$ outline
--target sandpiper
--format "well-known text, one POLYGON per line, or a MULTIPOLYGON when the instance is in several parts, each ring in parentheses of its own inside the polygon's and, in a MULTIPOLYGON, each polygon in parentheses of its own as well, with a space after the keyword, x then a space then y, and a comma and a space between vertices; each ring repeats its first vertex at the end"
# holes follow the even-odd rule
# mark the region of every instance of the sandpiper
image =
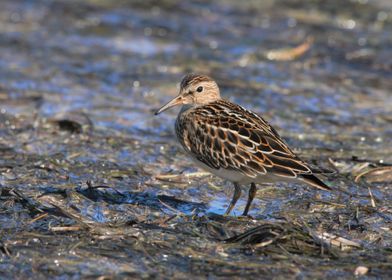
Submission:
POLYGON ((246 205, 242 215, 246 216, 256 193, 256 184, 272 183, 280 181, 299 181, 322 190, 329 190, 331 189, 313 174, 318 173, 296 155, 282 139, 275 129, 259 115, 227 100, 221 99, 219 87, 213 79, 205 75, 189 74, 182 79, 178 96, 159 109, 156 115, 174 106, 183 105, 176 121, 175 128, 178 139, 186 151, 197 164, 204 169, 222 178, 234 182, 234 194, 225 214, 229 214, 235 205, 241 194, 241 189, 240 185, 251 184, 246 205))

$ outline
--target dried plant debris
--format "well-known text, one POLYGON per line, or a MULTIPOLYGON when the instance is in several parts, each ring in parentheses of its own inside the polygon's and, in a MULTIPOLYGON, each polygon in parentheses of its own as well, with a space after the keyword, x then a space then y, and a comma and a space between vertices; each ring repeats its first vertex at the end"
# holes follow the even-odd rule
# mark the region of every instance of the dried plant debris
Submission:
POLYGON ((270 50, 265 54, 266 58, 270 60, 283 61, 288 61, 296 59, 302 56, 309 50, 313 43, 314 39, 314 38, 310 36, 311 37, 307 37, 305 41, 299 45, 293 48, 286 48, 280 49, 270 50))
POLYGON ((381 182, 388 183, 392 183, 392 166, 384 166, 382 167, 370 168, 365 171, 362 172, 355 177, 355 181, 358 182, 362 176, 367 183, 383 183, 381 182))
POLYGON ((360 244, 326 232, 320 232, 310 229, 307 225, 303 225, 287 223, 266 223, 253 228, 233 237, 226 239, 226 242, 232 243, 234 242, 246 245, 253 245, 254 248, 264 248, 262 252, 267 252, 271 250, 276 253, 280 250, 284 253, 307 255, 320 255, 328 253, 328 252, 332 254, 332 249, 339 249, 343 251, 352 248, 361 248, 360 244))
POLYGON ((59 129, 65 131, 67 131, 71 133, 80 133, 88 131, 90 131, 93 129, 93 125, 92 121, 86 113, 82 112, 62 112, 53 117, 50 121, 58 125, 59 129))

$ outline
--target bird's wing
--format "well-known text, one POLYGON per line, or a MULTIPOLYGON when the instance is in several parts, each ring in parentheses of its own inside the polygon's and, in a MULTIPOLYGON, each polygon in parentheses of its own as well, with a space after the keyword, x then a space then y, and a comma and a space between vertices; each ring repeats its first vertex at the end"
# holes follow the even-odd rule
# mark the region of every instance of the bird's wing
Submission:
POLYGON ((262 174, 271 173, 280 176, 294 178, 303 175, 310 175, 312 172, 305 162, 298 158, 283 141, 275 130, 263 119, 259 116, 239 106, 229 102, 221 101, 198 107, 186 116, 186 120, 183 121, 183 125, 188 126, 186 130, 188 134, 183 144, 197 159, 212 168, 237 170, 250 177, 254 178, 262 174))

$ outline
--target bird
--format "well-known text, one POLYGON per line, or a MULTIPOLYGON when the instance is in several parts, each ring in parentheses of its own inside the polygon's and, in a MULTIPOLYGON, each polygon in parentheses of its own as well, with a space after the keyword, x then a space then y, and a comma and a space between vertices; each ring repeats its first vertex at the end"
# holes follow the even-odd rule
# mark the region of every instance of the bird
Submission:
POLYGON ((223 179, 230 181, 234 184, 234 194, 224 215, 229 215, 240 197, 242 191, 241 186, 250 184, 247 201, 242 215, 247 216, 257 190, 256 184, 275 183, 282 181, 304 183, 317 189, 328 191, 332 189, 314 175, 322 172, 304 161, 290 148, 274 128, 260 115, 232 102, 221 98, 220 91, 217 83, 207 75, 191 73, 184 76, 180 84, 180 90, 176 97, 156 111, 155 116, 175 106, 182 105, 175 123, 176 136, 187 154, 195 161, 198 166, 223 179))

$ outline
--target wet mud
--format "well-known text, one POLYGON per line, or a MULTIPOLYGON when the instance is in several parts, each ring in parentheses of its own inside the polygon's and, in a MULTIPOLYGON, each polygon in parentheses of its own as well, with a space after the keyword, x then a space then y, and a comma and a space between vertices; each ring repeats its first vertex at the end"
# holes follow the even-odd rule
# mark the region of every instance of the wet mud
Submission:
POLYGON ((308 1, 103 1, 99 0, 69 1, 62 0, 14 1, 2 0, 0 14, 0 278, 132 278, 197 278, 260 277, 282 279, 338 279, 360 277, 364 279, 385 279, 392 274, 392 7, 389 1, 308 1), (173 126, 177 111, 173 109, 155 118, 153 111, 177 94, 179 80, 187 72, 202 72, 218 80, 223 97, 264 115, 301 157, 311 163, 335 172, 322 178, 335 191, 329 192, 314 190, 301 185, 283 183, 271 186, 260 186, 249 217, 240 217, 246 201, 245 193, 231 216, 223 216, 232 194, 232 185, 196 168, 176 141, 173 126))

